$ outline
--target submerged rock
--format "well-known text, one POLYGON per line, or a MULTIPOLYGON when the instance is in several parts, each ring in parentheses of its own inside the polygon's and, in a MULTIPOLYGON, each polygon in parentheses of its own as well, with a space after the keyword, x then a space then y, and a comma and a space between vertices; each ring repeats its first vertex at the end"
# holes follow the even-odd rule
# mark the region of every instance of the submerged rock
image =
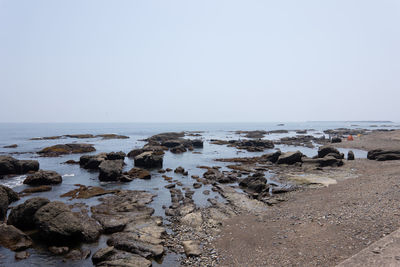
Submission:
POLYGON ((62 183, 62 177, 57 172, 53 171, 43 170, 39 170, 39 171, 33 174, 28 176, 24 181, 23 183, 25 184, 32 185, 51 185, 58 184, 62 183))
POLYGON ((60 196, 63 197, 69 197, 72 199, 87 199, 93 197, 107 194, 111 194, 119 192, 119 190, 106 190, 100 187, 96 187, 80 185, 76 185, 80 187, 78 188, 70 191, 60 196))

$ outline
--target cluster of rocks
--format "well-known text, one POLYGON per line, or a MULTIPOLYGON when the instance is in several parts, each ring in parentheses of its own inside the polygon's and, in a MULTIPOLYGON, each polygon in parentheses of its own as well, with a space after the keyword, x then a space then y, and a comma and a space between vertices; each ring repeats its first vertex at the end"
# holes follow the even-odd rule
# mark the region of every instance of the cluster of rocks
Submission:
POLYGON ((230 147, 234 147, 238 149, 241 149, 246 150, 249 152, 261 152, 265 150, 266 149, 270 149, 274 148, 274 144, 272 141, 264 139, 259 139, 239 140, 222 140, 212 139, 210 144, 223 145, 227 145, 230 147))
MULTIPOLYGON (((92 257, 93 263, 97 266, 151 266, 151 260, 159 258, 164 254, 164 239, 167 233, 160 217, 151 216, 155 211, 146 205, 152 201, 154 195, 144 191, 119 190, 114 192, 106 192, 114 195, 99 199, 100 204, 91 207, 91 216, 87 215, 87 210, 72 211, 73 207, 59 201, 50 201, 46 198, 36 197, 27 200, 23 203, 12 208, 6 223, 0 224, 0 245, 15 251, 21 251, 33 246, 33 240, 22 231, 36 231, 41 241, 48 246, 48 250, 54 254, 63 256, 68 259, 79 260, 90 256, 91 250, 71 249, 83 242, 95 242, 103 232, 109 235, 107 242, 108 247, 99 249, 92 257)), ((9 188, 0 186, 0 198, 2 203, 5 196, 11 202, 18 199, 18 195, 9 188)), ((25 252, 26 258, 30 255, 25 252)), ((91 194, 90 197, 97 194, 91 194)), ((83 188, 87 190, 91 188, 83 188)))
POLYGON ((37 152, 40 156, 47 157, 56 157, 62 155, 68 154, 83 153, 93 152, 96 151, 96 150, 92 144, 76 143, 71 143, 69 144, 59 144, 52 146, 46 147, 41 150, 37 152))
POLYGON ((332 129, 324 130, 323 132, 333 137, 340 138, 344 138, 348 136, 349 135, 356 135, 361 134, 363 135, 367 133, 368 131, 364 129, 354 129, 342 128, 338 128, 336 129, 332 129))
POLYGON ((130 138, 128 136, 113 134, 101 134, 97 135, 89 134, 72 134, 68 135, 55 136, 41 137, 37 137, 29 139, 31 140, 54 140, 67 138, 86 139, 93 138, 112 139, 126 139, 130 138))
POLYGON ((0 156, 0 176, 6 175, 21 174, 25 174, 29 172, 34 172, 39 170, 39 162, 35 160, 18 160, 10 156, 0 156))
POLYGON ((298 136, 290 137, 284 137, 279 140, 274 142, 276 144, 281 144, 295 146, 302 146, 310 148, 314 148, 316 146, 313 144, 325 144, 329 142, 329 140, 325 138, 325 136, 320 137, 316 137, 311 135, 296 135, 298 136))
POLYGON ((368 151, 367 158, 371 160, 383 161, 392 160, 400 160, 400 150, 390 150, 378 149, 374 149, 376 150, 372 150, 368 151))

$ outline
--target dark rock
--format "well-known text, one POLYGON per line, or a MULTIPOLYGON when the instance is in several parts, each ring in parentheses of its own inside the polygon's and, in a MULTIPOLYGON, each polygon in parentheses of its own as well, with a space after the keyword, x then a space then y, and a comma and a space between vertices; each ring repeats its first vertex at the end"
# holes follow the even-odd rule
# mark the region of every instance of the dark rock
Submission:
POLYGON ((38 209, 50 202, 47 198, 36 197, 27 200, 23 203, 17 206, 12 208, 10 214, 8 218, 7 224, 13 225, 18 228, 22 230, 34 229, 35 225, 34 216, 38 209))
POLYGON ((111 194, 119 192, 119 190, 106 190, 100 187, 89 186, 79 185, 78 183, 79 188, 70 191, 66 193, 61 195, 61 197, 69 197, 72 199, 87 199, 92 197, 99 196, 107 194, 111 194))
POLYGON ((19 251, 24 250, 32 246, 32 242, 31 238, 24 233, 22 231, 11 225, 4 224, 0 224, 0 245, 9 249, 13 251, 19 251))
POLYGON ((98 169, 100 164, 107 159, 107 154, 103 153, 101 153, 97 155, 84 155, 80 157, 80 161, 79 162, 80 166, 86 169, 98 169))
POLYGON ((163 155, 160 155, 154 152, 148 151, 149 152, 144 152, 134 158, 134 162, 135 166, 147 168, 162 168, 163 160, 163 155))
POLYGON ((310 159, 308 158, 303 157, 303 164, 314 164, 318 166, 319 167, 336 166, 336 167, 344 165, 343 164, 343 162, 341 158, 337 158, 332 156, 326 155, 325 157, 321 158, 310 159))
POLYGON ((185 171, 186 170, 182 167, 181 166, 177 167, 174 171, 175 173, 179 173, 183 174, 185 171))
POLYGON ((108 258, 114 254, 115 254, 114 248, 113 246, 109 246, 104 248, 99 249, 96 253, 95 252, 92 257, 92 261, 95 265, 96 264, 100 262, 106 261, 108 258))
POLYGON ((39 168, 39 162, 34 160, 18 160, 12 157, 8 156, 0 156, 0 175, 17 174, 23 174, 27 173, 31 171, 37 171, 39 168))
POLYGON ((70 260, 76 261, 85 259, 89 257, 91 253, 91 251, 87 249, 84 250, 80 249, 73 249, 65 255, 65 259, 66 258, 70 260))
POLYGON ((203 148, 203 141, 200 139, 195 139, 190 141, 192 142, 191 143, 194 148, 203 148))
POLYGON ((100 267, 109 267, 113 266, 117 267, 121 266, 126 267, 148 267, 152 266, 152 262, 149 260, 136 254, 134 254, 127 252, 114 249, 113 253, 110 253, 110 257, 109 255, 106 260, 100 262, 95 266, 100 267))
POLYGON ((18 200, 19 198, 17 193, 11 189, 5 186, 1 185, 0 186, 0 221, 3 221, 6 216, 8 207, 9 204, 13 202, 18 200))
POLYGON ((99 222, 103 228, 104 233, 109 234, 122 231, 125 227, 129 220, 123 217, 117 215, 97 214, 93 214, 92 217, 93 218, 99 222))
POLYGON ((202 185, 201 183, 194 183, 193 186, 196 190, 197 189, 203 186, 202 185))
POLYGON ((322 158, 329 154, 336 154, 340 155, 340 153, 336 148, 329 146, 321 146, 320 148, 319 146, 318 153, 318 158, 322 158))
POLYGON ((247 189, 246 191, 253 193, 259 193, 263 192, 268 191, 269 187, 269 186, 267 183, 267 179, 264 177, 248 177, 244 179, 239 183, 240 186, 245 188, 247 189))
POLYGON ((58 201, 54 201, 43 206, 36 212, 34 217, 37 228, 38 228, 40 237, 51 244, 60 244, 70 242, 78 242, 82 241, 91 242, 97 240, 100 234, 101 227, 96 221, 85 214, 74 212, 65 204, 58 201))
POLYGON ((367 158, 371 160, 385 161, 388 160, 399 160, 400 158, 400 150, 392 150, 374 149, 376 150, 372 150, 368 151, 367 158))
POLYGON ((123 152, 121 151, 119 152, 113 152, 107 153, 107 160, 124 160, 124 159, 126 156, 127 155, 123 152))
POLYGON ((280 150, 277 151, 273 153, 262 155, 261 157, 267 161, 269 161, 273 163, 276 163, 278 160, 280 155, 282 154, 280 150))
POLYGON ((48 147, 45 148, 38 152, 36 152, 42 156, 50 157, 59 156, 64 154, 79 153, 86 153, 96 151, 96 149, 90 144, 86 144, 73 143, 69 144, 60 144, 48 147))
POLYGON ((49 185, 58 184, 62 183, 62 177, 56 172, 54 171, 40 170, 39 171, 33 174, 28 176, 24 181, 23 183, 25 184, 32 185, 49 185))
POLYGON ((342 142, 342 139, 339 137, 334 137, 331 139, 331 143, 338 143, 342 142))
POLYGON ((182 145, 177 146, 173 147, 170 149, 171 153, 177 154, 186 152, 188 150, 182 145))
POLYGON ((278 159, 277 164, 287 164, 291 165, 302 161, 302 158, 303 154, 299 151, 295 151, 297 152, 287 152, 280 155, 278 159))
POLYGON ((99 174, 99 180, 102 181, 115 181, 119 180, 120 175, 121 177, 123 166, 123 160, 104 160, 99 166, 100 173, 99 174))
POLYGON ((349 152, 348 150, 347 159, 348 160, 354 160, 355 159, 354 152, 350 150, 349 152))
POLYGON ((176 185, 171 183, 172 184, 168 184, 165 186, 163 186, 167 189, 175 188, 176 185))

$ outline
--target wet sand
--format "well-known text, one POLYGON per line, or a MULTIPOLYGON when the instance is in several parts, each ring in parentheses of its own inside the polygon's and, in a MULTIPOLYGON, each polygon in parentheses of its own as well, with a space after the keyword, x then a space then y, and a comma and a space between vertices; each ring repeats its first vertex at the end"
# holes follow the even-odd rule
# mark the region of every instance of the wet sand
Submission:
MULTIPOLYGON (((362 250, 372 243, 400 228, 400 211, 398 207, 400 200, 400 166, 399 161, 378 162, 365 159, 357 159, 353 161, 347 161, 343 167, 338 168, 341 173, 345 172, 354 173, 353 178, 343 179, 338 179, 338 183, 325 188, 305 188, 285 194, 286 201, 270 207, 267 212, 257 216, 244 213, 225 221, 220 237, 213 243, 221 257, 220 266, 334 266, 362 250)), ((389 148, 400 148, 400 131, 373 133, 362 137, 352 142, 343 142, 335 146, 342 147, 364 149, 389 148)))

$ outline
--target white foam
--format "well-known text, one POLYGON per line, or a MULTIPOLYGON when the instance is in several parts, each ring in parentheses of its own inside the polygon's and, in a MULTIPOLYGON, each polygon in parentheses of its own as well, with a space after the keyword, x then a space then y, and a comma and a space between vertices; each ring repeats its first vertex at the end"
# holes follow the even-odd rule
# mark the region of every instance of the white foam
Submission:
POLYGON ((24 183, 23 182, 27 176, 25 175, 20 175, 22 176, 11 177, 13 178, 8 178, 0 180, 0 184, 1 184, 8 187, 13 188, 19 186, 20 186, 24 183))
POLYGON ((74 174, 65 174, 61 177, 73 177, 76 175, 74 174))

